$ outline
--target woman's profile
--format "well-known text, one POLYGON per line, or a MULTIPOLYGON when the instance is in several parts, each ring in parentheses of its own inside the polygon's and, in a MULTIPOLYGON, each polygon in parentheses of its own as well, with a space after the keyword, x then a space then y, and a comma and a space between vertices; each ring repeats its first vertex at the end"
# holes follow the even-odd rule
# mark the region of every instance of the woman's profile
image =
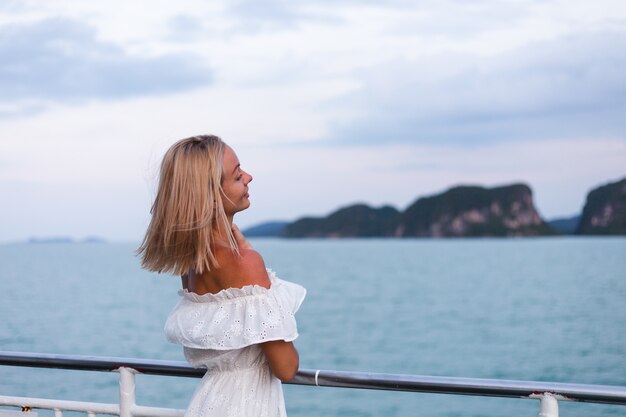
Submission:
POLYGON ((234 151, 217 136, 203 135, 177 141, 166 153, 162 162, 157 194, 151 210, 152 218, 144 239, 138 250, 144 268, 153 271, 171 273, 183 277, 179 301, 167 318, 164 330, 169 341, 182 345, 186 359, 193 367, 206 367, 207 371, 191 400, 186 412, 185 417, 207 416, 268 417, 286 415, 281 382, 291 380, 299 367, 299 356, 292 342, 298 336, 295 315, 307 291, 299 285, 281 280, 270 270, 266 269, 261 255, 255 251, 233 222, 235 214, 250 207, 248 188, 253 177, 243 170, 234 151))

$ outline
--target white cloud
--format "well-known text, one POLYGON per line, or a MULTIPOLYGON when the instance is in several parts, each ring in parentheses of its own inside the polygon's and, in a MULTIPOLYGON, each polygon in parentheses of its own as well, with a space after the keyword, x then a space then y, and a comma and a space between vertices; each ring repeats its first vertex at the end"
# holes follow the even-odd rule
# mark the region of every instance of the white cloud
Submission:
POLYGON ((318 82, 293 86, 239 89, 216 87, 175 95, 128 100, 111 103, 95 101, 79 107, 70 106, 58 107, 32 117, 0 121, 0 153, 14 162, 9 166, 0 166, 0 179, 55 184, 119 184, 140 182, 153 177, 154 167, 167 147, 177 139, 203 133, 213 133, 242 146, 258 144, 292 144, 311 141, 325 135, 329 121, 341 114, 335 109, 323 109, 315 105, 316 100, 326 100, 338 91, 345 91, 351 88, 348 82, 341 80, 327 80, 318 82))
POLYGON ((376 143, 382 138, 394 141, 437 143, 475 143, 514 139, 585 137, 595 134, 609 136, 622 134, 626 125, 623 115, 626 110, 626 78, 622 69, 626 66, 626 31, 618 32, 595 32, 563 37, 553 41, 535 44, 494 57, 447 56, 429 60, 396 60, 369 69, 360 74, 362 89, 346 96, 344 105, 360 109, 361 117, 338 128, 333 138, 350 142, 376 143))
POLYGON ((0 100, 5 108, 9 103, 16 102, 17 106, 0 116, 13 117, 23 100, 38 100, 40 107, 51 101, 80 104, 86 99, 98 99, 103 100, 177 92, 208 84, 212 79, 212 72, 207 65, 198 63, 192 55, 172 54, 155 57, 139 57, 130 55, 117 45, 98 41, 92 28, 78 21, 62 18, 50 18, 31 23, 0 25, 0 89, 2 93, 0 100))

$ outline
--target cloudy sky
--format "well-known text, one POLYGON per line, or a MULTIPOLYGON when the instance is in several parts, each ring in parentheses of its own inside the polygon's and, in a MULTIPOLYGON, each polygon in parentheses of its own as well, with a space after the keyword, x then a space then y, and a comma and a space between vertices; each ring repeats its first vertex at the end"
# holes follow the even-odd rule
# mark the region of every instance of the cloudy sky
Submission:
POLYGON ((250 189, 252 208, 236 219, 243 227, 267 220, 292 220, 303 215, 324 215, 348 203, 391 204, 402 210, 419 196, 437 193, 457 184, 499 185, 522 181, 531 185, 539 212, 546 219, 579 213, 589 189, 626 176, 626 3, 620 0, 475 0, 422 0, 198 1, 2 0, 0 8, 0 242, 39 236, 101 236, 113 240, 140 240, 148 222, 159 162, 166 148, 180 138, 202 133, 218 134, 236 150, 243 166, 255 176, 250 189))

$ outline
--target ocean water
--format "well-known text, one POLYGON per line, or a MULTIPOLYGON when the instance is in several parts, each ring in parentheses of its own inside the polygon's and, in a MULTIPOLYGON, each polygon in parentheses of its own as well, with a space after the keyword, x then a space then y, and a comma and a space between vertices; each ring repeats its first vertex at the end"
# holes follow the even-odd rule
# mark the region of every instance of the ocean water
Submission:
MULTIPOLYGON (((298 240, 258 239, 252 242, 280 277, 303 284, 309 292, 297 316, 301 337, 296 341, 303 368, 618 385, 626 385, 626 238, 539 238, 535 239, 298 240)), ((177 360, 184 360, 180 347, 166 343, 162 329, 165 318, 178 299, 179 278, 143 272, 133 254, 134 244, 113 243, 105 244, 0 244, 0 350, 177 360)), ((535 400, 388 392, 289 385, 284 388, 289 417, 322 416, 446 416, 537 416, 540 407, 535 400)), ((32 396, 87 401, 117 402, 118 374, 0 366, 0 395, 32 396)), ((138 404, 184 408, 199 380, 139 375, 137 379, 138 404)), ((626 407, 595 404, 559 402, 562 416, 626 416, 626 407)))

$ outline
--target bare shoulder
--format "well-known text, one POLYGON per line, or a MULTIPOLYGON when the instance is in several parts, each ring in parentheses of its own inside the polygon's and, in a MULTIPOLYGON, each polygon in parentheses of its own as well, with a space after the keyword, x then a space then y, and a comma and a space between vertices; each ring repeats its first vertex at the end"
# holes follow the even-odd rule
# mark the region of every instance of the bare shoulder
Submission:
POLYGON ((242 287, 248 285, 258 285, 267 288, 271 285, 263 259, 259 253, 252 249, 242 249, 239 255, 233 254, 229 262, 221 269, 228 281, 228 286, 233 287, 242 287))
POLYGON ((252 249, 245 249, 240 251, 240 256, 237 263, 240 269, 242 278, 245 282, 245 285, 259 285, 269 289, 270 285, 270 281, 263 258, 258 252, 252 249))

